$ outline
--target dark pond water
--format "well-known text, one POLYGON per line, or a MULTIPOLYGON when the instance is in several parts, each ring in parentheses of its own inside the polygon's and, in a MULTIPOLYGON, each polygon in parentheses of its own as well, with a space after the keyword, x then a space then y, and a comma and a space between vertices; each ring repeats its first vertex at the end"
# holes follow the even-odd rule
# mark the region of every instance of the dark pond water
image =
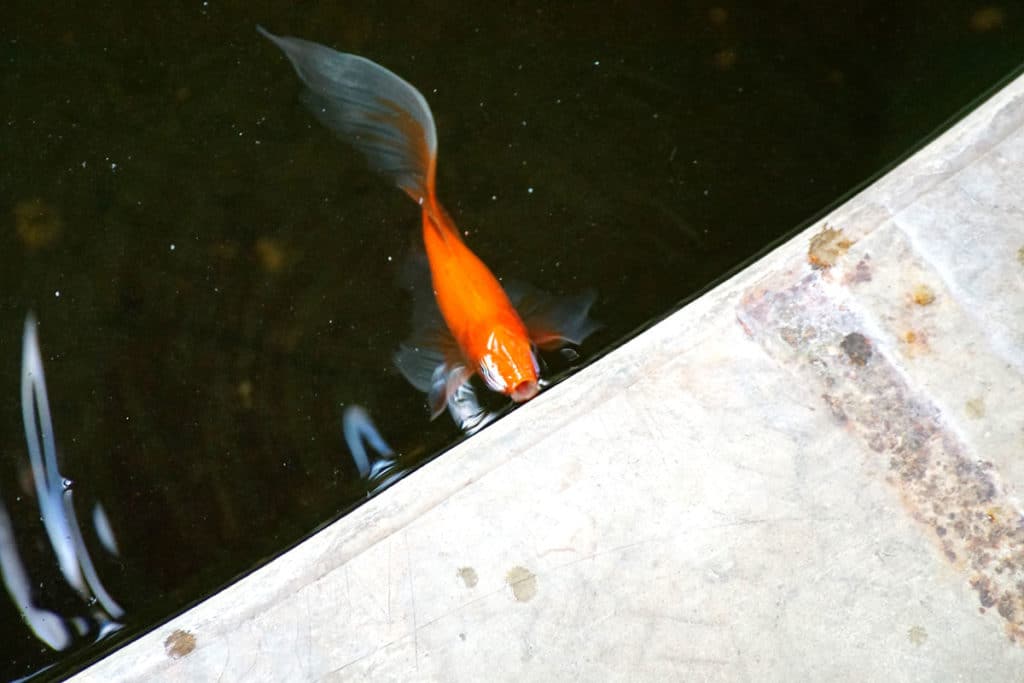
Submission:
POLYGON ((0 12, 0 392, 0 546, 17 549, 19 563, 3 565, 9 595, 0 608, 0 678, 65 673, 211 593, 366 499, 367 491, 341 435, 344 407, 359 404, 370 414, 407 469, 428 460, 463 437, 448 417, 429 422, 423 397, 393 369, 392 354, 409 331, 410 300, 397 281, 401 261, 418 240, 417 208, 316 122, 297 100, 301 86, 280 51, 256 33, 255 24, 365 55, 396 71, 427 95, 438 123, 439 192, 472 247, 495 272, 560 294, 596 288, 595 314, 606 326, 579 349, 579 364, 590 361, 814 216, 911 150, 1016 68, 1024 56, 1024 12, 1019 4, 903 2, 729 2, 502 3, 269 3, 198 1, 186 3, 5 3, 0 12), (58 458, 33 472, 30 448, 47 423, 40 411, 38 371, 22 400, 23 336, 28 312, 34 312, 58 458), (67 522, 72 509, 84 536, 65 560, 74 568, 90 557, 97 581, 69 582, 55 555, 40 508, 67 522), (110 524, 112 539, 98 532, 97 503, 110 524))

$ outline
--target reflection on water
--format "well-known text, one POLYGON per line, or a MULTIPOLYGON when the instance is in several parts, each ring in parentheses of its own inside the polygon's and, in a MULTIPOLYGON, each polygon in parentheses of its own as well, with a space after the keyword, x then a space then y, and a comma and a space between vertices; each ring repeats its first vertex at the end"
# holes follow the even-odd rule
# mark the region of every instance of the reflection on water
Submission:
POLYGON ((344 438, 362 480, 366 482, 368 496, 382 489, 401 478, 407 471, 400 467, 393 450, 383 439, 369 415, 362 406, 350 406, 345 409, 342 422, 344 438), (376 452, 375 456, 368 456, 366 449, 367 444, 376 452))
MULTIPOLYGON (((502 413, 496 409, 488 409, 481 400, 480 395, 473 382, 465 382, 448 397, 447 405, 449 413, 458 428, 468 435, 475 433, 494 420, 502 413)), ((543 388, 545 381, 542 377, 540 381, 543 388)))
MULTIPOLYGON (((54 650, 65 650, 77 638, 99 639, 119 629, 125 612, 107 591, 98 575, 78 523, 74 504, 73 483, 58 471, 56 442, 35 319, 30 313, 25 322, 22 345, 21 386, 21 405, 32 479, 43 525, 55 560, 63 578, 82 600, 77 608, 58 613, 37 605, 31 577, 22 561, 15 532, 5 505, 0 499, 0 568, 7 591, 25 624, 39 640, 54 650)), ((102 508, 97 501, 93 514, 97 532, 105 548, 112 553, 117 554, 116 541, 102 508)))
MULTIPOLYGON (((384 489, 410 472, 415 463, 403 463, 380 434, 372 419, 362 405, 347 406, 343 413, 342 428, 344 439, 360 477, 366 484, 368 496, 384 489), (374 451, 375 455, 368 454, 367 445, 374 451)), ((491 409, 482 405, 478 397, 478 391, 471 382, 464 382, 448 399, 449 412, 458 427, 469 436, 499 417, 504 411, 500 409, 491 409)))
POLYGON ((101 543, 108 553, 115 557, 121 554, 120 553, 114 533, 102 504, 98 500, 93 507, 93 520, 94 528, 101 543))

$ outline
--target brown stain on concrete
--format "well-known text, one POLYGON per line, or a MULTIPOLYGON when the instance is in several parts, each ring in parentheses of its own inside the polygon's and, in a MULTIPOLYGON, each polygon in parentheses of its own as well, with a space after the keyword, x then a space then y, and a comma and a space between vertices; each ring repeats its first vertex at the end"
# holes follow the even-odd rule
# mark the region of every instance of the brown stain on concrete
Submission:
POLYGON ((870 340, 862 334, 858 332, 851 332, 842 339, 840 346, 851 362, 857 365, 866 365, 872 354, 872 346, 870 340))
POLYGON ((478 576, 475 570, 471 567, 463 567, 458 569, 457 575, 461 578, 466 588, 472 588, 476 586, 478 582, 478 576))
POLYGON ((986 413, 985 403, 983 397, 973 397, 966 400, 964 406, 965 412, 970 419, 980 419, 984 417, 986 413))
MULTIPOLYGON (((897 492, 910 517, 924 528, 940 553, 977 593, 980 612, 996 611, 1010 640, 1024 645, 1024 517, 1015 500, 1006 493, 994 465, 969 449, 936 406, 906 381, 904 374, 886 357, 885 349, 861 330, 868 328, 850 308, 836 301, 821 283, 820 273, 814 272, 796 282, 779 278, 777 290, 768 282, 745 292, 736 315, 745 332, 762 344, 769 354, 804 380, 820 387, 826 404, 839 423, 856 435, 887 464, 886 480, 897 492), (874 349, 870 356, 859 351, 865 348, 874 349)), ((984 403, 966 406, 968 413, 981 417, 984 403)))
POLYGON ((871 258, 869 254, 865 254, 857 263, 854 267, 844 274, 842 279, 842 283, 848 286, 871 282, 872 280, 871 258))
POLYGON ((909 628, 907 634, 908 640, 913 644, 917 646, 921 646, 927 641, 928 637, 927 631, 923 626, 916 625, 909 628))
POLYGON ((924 284, 920 284, 915 286, 911 293, 911 299, 916 305, 923 306, 927 306, 931 304, 935 301, 936 296, 933 290, 928 286, 924 284))
POLYGON ((176 659, 183 657, 191 653, 196 647, 196 638, 194 634, 184 630, 178 629, 173 632, 165 639, 164 643, 166 652, 169 657, 176 659))
POLYGON ((529 602, 537 593, 537 577, 527 568, 520 566, 515 566, 508 571, 506 575, 506 582, 511 588, 515 599, 520 602, 529 602))
POLYGON ((820 269, 827 269, 832 267, 849 249, 855 243, 844 235, 841 229, 830 228, 826 223, 821 230, 811 238, 808 250, 808 261, 813 268, 820 269))
POLYGON ((922 356, 930 352, 930 348, 927 335, 923 332, 918 330, 909 329, 899 338, 904 345, 903 349, 906 356, 911 358, 922 356))

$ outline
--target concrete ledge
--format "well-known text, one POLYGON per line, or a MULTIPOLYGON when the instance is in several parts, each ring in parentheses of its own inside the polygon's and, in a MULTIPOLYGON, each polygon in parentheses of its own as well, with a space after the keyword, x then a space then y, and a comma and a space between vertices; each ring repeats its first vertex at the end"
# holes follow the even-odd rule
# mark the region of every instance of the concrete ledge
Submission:
POLYGON ((1017 80, 920 153, 816 225, 697 301, 403 481, 276 561, 78 675, 74 680, 551 680, 780 679, 1012 680, 1024 670, 1024 527, 1018 497, 1024 482, 1024 189, 1024 80, 1017 80))

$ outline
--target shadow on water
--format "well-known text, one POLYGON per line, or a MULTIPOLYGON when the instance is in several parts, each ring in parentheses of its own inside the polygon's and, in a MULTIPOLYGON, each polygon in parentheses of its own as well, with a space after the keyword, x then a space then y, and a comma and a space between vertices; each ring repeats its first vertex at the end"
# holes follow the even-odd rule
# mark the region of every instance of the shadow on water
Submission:
POLYGON ((482 7, 463 3, 396 8, 378 4, 209 2, 153 8, 109 1, 75 7, 14 1, 0 9, 3 105, 0 138, 0 389, 22 397, 0 404, 0 562, 9 599, 1 608, 3 678, 64 673, 177 613, 281 552, 510 409, 474 379, 446 398, 451 417, 430 421, 425 399, 394 367, 394 355, 413 332, 414 302, 401 283, 405 253, 419 248, 420 211, 314 120, 299 102, 300 86, 282 53, 255 32, 256 24, 365 56, 399 73, 425 95, 438 122, 438 193, 471 248, 503 282, 526 281, 558 297, 596 290, 593 313, 605 326, 567 353, 544 353, 544 376, 555 382, 687 299, 918 145, 925 136, 1019 65, 1024 51, 1024 16, 1014 4, 887 2, 687 3, 652 1, 482 7))

